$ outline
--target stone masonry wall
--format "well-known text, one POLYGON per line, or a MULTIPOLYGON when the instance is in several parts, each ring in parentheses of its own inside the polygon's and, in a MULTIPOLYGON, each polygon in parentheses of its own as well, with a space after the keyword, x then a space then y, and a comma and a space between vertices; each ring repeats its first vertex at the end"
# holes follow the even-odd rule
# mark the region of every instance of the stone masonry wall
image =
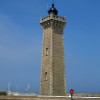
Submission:
POLYGON ((43 95, 47 95, 64 96, 66 93, 66 85, 65 81, 66 83, 65 76, 65 67, 64 54, 64 50, 63 35, 63 31, 65 24, 66 23, 58 20, 49 19, 51 20, 45 21, 42 23, 41 24, 43 31, 43 39, 42 56, 41 73, 41 77, 40 90, 40 94, 43 95), (48 50, 48 54, 46 54, 46 49, 48 50))
POLYGON ((52 41, 51 43, 52 39, 51 41, 52 37, 52 32, 51 28, 47 28, 49 29, 45 29, 43 33, 43 42, 42 53, 42 57, 41 72, 41 79, 40 90, 40 94, 45 95, 49 95, 53 93, 51 93, 52 89, 51 91, 52 85, 53 84, 50 84, 51 79, 50 75, 51 77, 52 71, 52 67, 51 69, 52 63, 52 41), (48 53, 46 56, 46 48, 48 48, 48 53), (46 79, 45 73, 47 73, 47 77, 46 79))

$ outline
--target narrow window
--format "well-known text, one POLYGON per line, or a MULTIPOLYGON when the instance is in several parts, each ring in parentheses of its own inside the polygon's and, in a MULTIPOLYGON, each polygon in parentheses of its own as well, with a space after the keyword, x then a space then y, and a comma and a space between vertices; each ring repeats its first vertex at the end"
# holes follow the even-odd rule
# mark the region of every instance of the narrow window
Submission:
POLYGON ((46 56, 48 56, 48 48, 46 48, 46 56))
POLYGON ((45 72, 45 80, 47 80, 47 72, 45 72))

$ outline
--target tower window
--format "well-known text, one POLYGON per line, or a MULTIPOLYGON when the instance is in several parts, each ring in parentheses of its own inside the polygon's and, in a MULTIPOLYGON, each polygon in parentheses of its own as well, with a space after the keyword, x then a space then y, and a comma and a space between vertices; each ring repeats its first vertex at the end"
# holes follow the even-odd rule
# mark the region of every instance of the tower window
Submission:
POLYGON ((47 80, 47 72, 45 72, 45 80, 47 80))
POLYGON ((46 56, 48 56, 48 48, 46 48, 46 56))

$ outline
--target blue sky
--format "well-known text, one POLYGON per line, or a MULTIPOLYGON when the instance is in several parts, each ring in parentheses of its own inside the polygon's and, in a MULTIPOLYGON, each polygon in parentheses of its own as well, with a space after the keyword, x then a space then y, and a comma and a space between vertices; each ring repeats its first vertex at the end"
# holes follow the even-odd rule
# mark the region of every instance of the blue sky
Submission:
MULTIPOLYGON (((32 92, 39 92, 40 86, 40 77, 41 65, 42 43, 42 37, 43 33, 39 23, 40 21, 40 17, 43 17, 48 15, 47 11, 51 6, 53 0, 0 0, 0 90, 6 90, 9 82, 11 82, 11 87, 12 91, 26 92, 25 91, 29 82, 31 89, 32 92)), ((71 88, 73 88, 75 92, 96 93, 100 93, 100 0, 55 0, 55 5, 57 9, 59 12, 59 16, 66 16, 67 23, 64 32, 64 44, 65 56, 66 76, 66 81, 67 89, 68 93, 71 88)))

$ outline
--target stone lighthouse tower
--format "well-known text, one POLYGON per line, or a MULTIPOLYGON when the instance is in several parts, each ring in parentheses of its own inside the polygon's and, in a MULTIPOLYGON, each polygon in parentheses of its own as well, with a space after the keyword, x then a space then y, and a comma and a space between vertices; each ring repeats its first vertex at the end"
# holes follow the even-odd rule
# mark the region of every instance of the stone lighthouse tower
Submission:
POLYGON ((63 32, 66 22, 66 18, 64 17, 57 16, 58 12, 57 10, 54 6, 54 4, 52 4, 52 6, 48 12, 48 16, 47 16, 43 18, 41 18, 40 23, 40 24, 43 30, 43 39, 42 54, 42 58, 41 71, 41 75, 40 90, 40 94, 43 95, 62 96, 64 96, 66 93, 66 84, 65 73, 65 69, 64 52, 64 47, 63 36, 63 32))

